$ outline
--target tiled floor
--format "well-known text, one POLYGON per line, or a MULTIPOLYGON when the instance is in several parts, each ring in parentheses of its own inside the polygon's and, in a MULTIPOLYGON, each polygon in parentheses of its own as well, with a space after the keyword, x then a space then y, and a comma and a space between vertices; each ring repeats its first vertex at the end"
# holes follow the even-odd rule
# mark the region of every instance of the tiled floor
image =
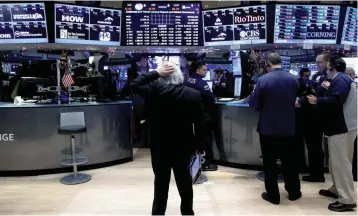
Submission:
MULTIPOLYGON (((136 152, 134 162, 86 172, 93 174, 93 179, 89 183, 73 186, 60 185, 59 180, 63 175, 56 175, 21 178, 0 178, 0 215, 80 215, 150 215, 153 192, 153 175, 150 163, 148 150, 141 149, 136 152)), ((303 198, 295 202, 288 201, 282 183, 280 187, 282 196, 281 205, 275 206, 263 201, 260 196, 264 189, 263 183, 255 178, 257 172, 220 167, 219 171, 207 173, 209 179, 208 183, 194 186, 194 210, 197 215, 304 215, 326 215, 337 214, 326 209, 333 200, 321 197, 317 193, 319 189, 329 187, 331 182, 329 176, 326 184, 312 184, 302 183, 303 198)), ((176 215, 180 214, 179 208, 180 200, 173 177, 172 180, 168 204, 167 215, 176 215)), ((356 211, 338 215, 357 215, 356 211)))

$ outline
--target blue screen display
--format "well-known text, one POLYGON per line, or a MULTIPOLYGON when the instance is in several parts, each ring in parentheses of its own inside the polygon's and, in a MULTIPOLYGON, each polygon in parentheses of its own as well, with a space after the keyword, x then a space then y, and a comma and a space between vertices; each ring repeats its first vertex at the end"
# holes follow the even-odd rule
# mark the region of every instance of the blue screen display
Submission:
POLYGON ((55 4, 55 43, 66 43, 95 45, 99 45, 120 46, 121 30, 121 10, 119 10, 79 6, 75 5, 55 4))
POLYGON ((128 46, 202 46, 202 33, 203 35, 201 20, 201 3, 187 2, 175 2, 171 3, 161 2, 150 2, 127 2, 123 3, 124 12, 124 34, 127 47, 128 46))
POLYGON ((0 43, 48 43, 48 39, 45 8, 43 3, 13 3, 11 4, 0 4, 0 43))

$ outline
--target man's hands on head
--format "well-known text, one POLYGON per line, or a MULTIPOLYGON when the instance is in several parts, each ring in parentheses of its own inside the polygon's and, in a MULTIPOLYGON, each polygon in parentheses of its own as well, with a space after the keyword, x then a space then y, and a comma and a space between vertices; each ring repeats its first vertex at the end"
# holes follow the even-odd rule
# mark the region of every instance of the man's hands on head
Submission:
POLYGON ((160 77, 164 77, 168 76, 174 72, 174 68, 173 64, 169 62, 165 62, 163 65, 158 67, 156 71, 157 71, 160 77))

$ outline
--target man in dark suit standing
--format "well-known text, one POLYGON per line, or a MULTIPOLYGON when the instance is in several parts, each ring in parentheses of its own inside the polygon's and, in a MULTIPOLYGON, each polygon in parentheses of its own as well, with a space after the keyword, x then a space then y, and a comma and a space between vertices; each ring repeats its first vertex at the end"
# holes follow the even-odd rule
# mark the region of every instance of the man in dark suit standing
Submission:
POLYGON ((276 162, 279 157, 282 162, 283 175, 285 183, 285 188, 289 195, 289 199, 293 201, 299 199, 302 195, 300 189, 300 183, 298 171, 297 162, 295 155, 294 137, 295 133, 295 102, 297 93, 299 86, 298 81, 294 76, 289 73, 282 71, 281 66, 281 58, 279 54, 272 53, 267 57, 268 67, 268 73, 259 78, 251 97, 249 103, 251 107, 260 112, 260 115, 257 130, 260 135, 260 141, 263 160, 263 164, 265 176, 265 185, 266 191, 262 195, 263 199, 274 204, 280 204, 280 197, 277 179, 277 168, 276 162))
POLYGON ((134 92, 144 98, 147 110, 147 120, 149 125, 151 137, 151 146, 152 166, 155 177, 155 183, 154 198, 152 212, 153 215, 164 215, 166 210, 171 172, 171 168, 173 170, 181 200, 181 213, 184 215, 194 215, 193 208, 193 197, 192 180, 190 172, 190 160, 193 153, 202 151, 205 143, 205 125, 203 111, 201 108, 201 97, 199 92, 183 85, 184 78, 179 66, 171 62, 167 62, 155 71, 144 74, 131 82, 130 86, 134 92))

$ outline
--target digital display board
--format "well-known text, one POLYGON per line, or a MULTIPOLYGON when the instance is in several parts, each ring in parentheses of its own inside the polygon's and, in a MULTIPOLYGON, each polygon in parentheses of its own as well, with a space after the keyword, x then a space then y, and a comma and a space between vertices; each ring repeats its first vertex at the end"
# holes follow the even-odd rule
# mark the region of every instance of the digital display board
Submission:
POLYGON ((47 28, 44 4, 42 3, 14 3, 10 4, 0 4, 0 43, 48 43, 48 39, 47 28))
POLYGON ((274 36, 274 43, 298 43, 309 42, 323 44, 336 44, 337 32, 339 23, 340 7, 338 6, 312 5, 276 5, 274 36))
POLYGON ((202 46, 202 39, 201 8, 201 4, 192 2, 184 3, 181 2, 177 3, 171 3, 133 2, 123 2, 124 13, 124 35, 127 46, 202 46))
POLYGON ((342 35, 341 44, 357 46, 357 8, 349 7, 347 7, 347 9, 344 24, 342 35))
POLYGON ((121 10, 78 6, 74 5, 59 4, 55 4, 55 43, 93 45, 97 45, 120 46, 121 32, 121 10))
POLYGON ((266 5, 261 5, 259 6, 251 6, 234 8, 222 9, 208 10, 210 11, 203 11, 204 34, 205 46, 229 45, 236 44, 258 44, 267 42, 266 31, 266 5))

